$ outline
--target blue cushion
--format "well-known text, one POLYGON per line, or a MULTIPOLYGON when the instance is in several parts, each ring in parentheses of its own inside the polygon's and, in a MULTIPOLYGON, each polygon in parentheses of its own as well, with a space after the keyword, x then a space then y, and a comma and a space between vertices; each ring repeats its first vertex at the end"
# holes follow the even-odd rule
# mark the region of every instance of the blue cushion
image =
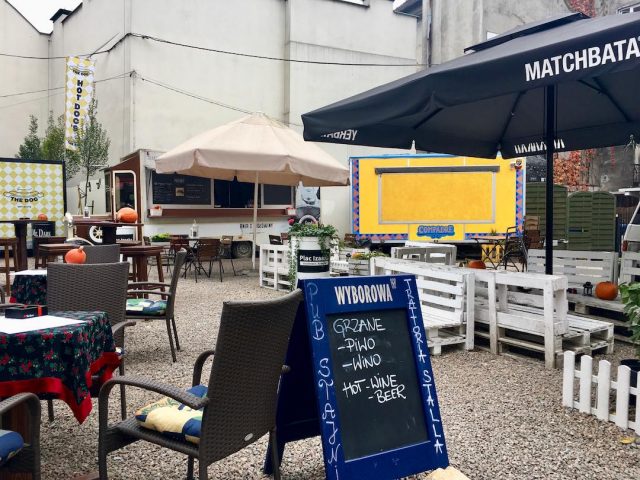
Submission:
MULTIPOLYGON (((202 409, 196 410, 190 408, 169 397, 166 397, 158 401, 144 407, 135 412, 135 418, 142 427, 157 431, 169 437, 177 440, 188 441, 199 445, 202 416, 202 409)), ((199 398, 205 398, 207 394, 207 387, 203 385, 198 385, 186 390, 199 398)))
POLYGON ((4 465, 4 464, 21 450, 24 446, 24 442, 22 436, 17 432, 6 430, 0 430, 0 466, 4 465))
POLYGON ((134 315, 165 315, 167 303, 166 300, 155 300, 157 301, 141 298, 131 298, 127 300, 126 313, 134 315))

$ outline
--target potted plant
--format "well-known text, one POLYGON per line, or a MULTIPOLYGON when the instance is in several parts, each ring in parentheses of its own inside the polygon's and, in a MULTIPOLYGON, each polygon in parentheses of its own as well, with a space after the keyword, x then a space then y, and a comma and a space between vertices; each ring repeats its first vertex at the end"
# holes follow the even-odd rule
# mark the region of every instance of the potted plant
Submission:
POLYGON ((349 265, 349 274, 356 276, 367 276, 371 274, 370 265, 370 259, 374 257, 388 257, 388 255, 378 250, 374 250, 367 252, 355 253, 349 257, 348 261, 349 265))
POLYGON ((294 223, 288 231, 290 251, 289 266, 289 276, 290 288, 294 289, 299 279, 329 276, 329 267, 331 242, 336 236, 336 230, 334 226, 312 223, 294 223))
POLYGON ((636 359, 622 359, 620 364, 628 366, 631 370, 631 379, 630 383, 633 388, 637 386, 638 373, 640 370, 640 282, 633 282, 628 284, 624 283, 619 285, 619 289, 622 301, 624 305, 624 312, 629 320, 629 328, 632 334, 630 339, 636 346, 636 359))
POLYGON ((169 245, 170 241, 170 234, 168 233, 159 233, 161 234, 156 234, 152 235, 150 239, 152 243, 157 244, 165 245, 169 245))

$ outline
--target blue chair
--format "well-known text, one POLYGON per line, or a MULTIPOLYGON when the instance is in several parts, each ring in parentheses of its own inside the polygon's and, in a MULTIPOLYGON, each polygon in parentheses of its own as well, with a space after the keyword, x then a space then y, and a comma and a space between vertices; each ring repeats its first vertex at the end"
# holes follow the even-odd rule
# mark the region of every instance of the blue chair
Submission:
POLYGON ((19 393, 0 402, 0 415, 7 413, 14 408, 22 404, 26 404, 29 420, 29 427, 28 438, 24 440, 20 433, 13 431, 0 429, 0 469, 10 473, 31 473, 33 480, 41 480, 40 455, 40 420, 41 410, 39 397, 31 393, 19 393))

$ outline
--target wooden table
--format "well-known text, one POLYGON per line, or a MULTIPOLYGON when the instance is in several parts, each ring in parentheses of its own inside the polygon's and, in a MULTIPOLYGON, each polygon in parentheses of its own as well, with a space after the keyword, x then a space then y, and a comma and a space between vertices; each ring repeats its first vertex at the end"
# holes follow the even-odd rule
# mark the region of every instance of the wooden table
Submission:
POLYGON ((69 243, 64 243, 56 244, 53 243, 49 244, 41 244, 38 249, 38 254, 41 260, 43 260, 40 263, 45 269, 51 257, 63 256, 69 251, 79 246, 69 243))
POLYGON ((478 236, 473 238, 479 245, 486 244, 490 245, 490 248, 486 256, 494 269, 497 269, 500 263, 500 259, 498 259, 497 264, 493 259, 499 248, 504 245, 507 238, 505 235, 487 235, 485 236, 478 236))
MULTIPOLYGON (((88 390, 90 386, 91 374, 102 370, 101 383, 110 378, 112 371, 118 367, 120 360, 116 353, 110 325, 106 314, 99 312, 57 312, 56 315, 85 321, 84 323, 28 332, 21 334, 10 334, 0 333, 0 356, 10 358, 8 367, 0 373, 0 396, 7 397, 22 392, 31 392, 37 394, 51 394, 68 404, 79 423, 83 422, 92 410, 92 403, 88 390), (20 369, 19 365, 28 363, 28 359, 35 359, 39 340, 45 333, 48 337, 49 346, 60 353, 51 363, 42 362, 42 371, 20 369), (68 345, 67 337, 73 340, 80 337, 89 339, 73 349, 64 349, 63 345, 68 345), (72 375, 72 371, 78 371, 78 375, 72 375)), ((14 428, 24 435, 28 426, 25 408, 16 408, 3 418, 4 425, 14 428)), ((0 471, 0 480, 31 480, 31 474, 11 474, 0 471)))
POLYGON ((155 257, 156 259, 158 275, 158 281, 163 284, 164 278, 162 266, 161 256, 164 250, 162 246, 137 245, 135 246, 121 246, 120 252, 125 261, 129 258, 133 259, 134 276, 133 281, 142 282, 148 281, 147 264, 148 257, 155 257))
POLYGON ((28 268, 27 253, 27 225, 31 223, 38 222, 38 220, 24 219, 15 219, 11 220, 0 220, 0 223, 12 223, 14 226, 15 234, 18 244, 17 243, 16 262, 17 270, 25 270, 28 268))

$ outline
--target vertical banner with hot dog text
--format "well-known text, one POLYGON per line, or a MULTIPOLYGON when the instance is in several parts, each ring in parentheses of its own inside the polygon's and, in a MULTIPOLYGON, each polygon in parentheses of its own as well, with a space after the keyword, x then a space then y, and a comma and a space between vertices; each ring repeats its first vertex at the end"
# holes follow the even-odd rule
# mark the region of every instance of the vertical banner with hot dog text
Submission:
POLYGON ((86 59, 75 57, 67 57, 66 70, 65 113, 65 138, 66 148, 72 150, 77 150, 76 139, 76 134, 82 122, 86 120, 88 114, 89 106, 93 97, 94 89, 94 80, 95 62, 90 59, 86 59))

